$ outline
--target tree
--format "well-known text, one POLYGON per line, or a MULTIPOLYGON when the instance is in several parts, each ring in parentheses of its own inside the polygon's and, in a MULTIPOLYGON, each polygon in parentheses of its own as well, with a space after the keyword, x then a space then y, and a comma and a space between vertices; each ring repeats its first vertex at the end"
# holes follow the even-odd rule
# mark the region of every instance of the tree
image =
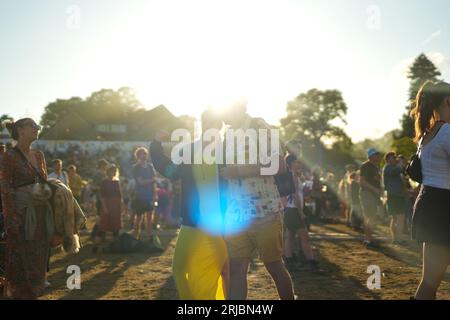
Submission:
MULTIPOLYGON (((351 154, 352 142, 343 129, 337 126, 335 122, 341 122, 347 124, 345 117, 347 112, 347 106, 340 91, 332 90, 321 91, 317 89, 312 89, 306 93, 302 93, 292 101, 288 102, 287 107, 287 116, 280 120, 281 124, 282 135, 285 140, 294 139, 302 141, 303 153, 306 161, 321 165, 324 163, 324 159, 331 157, 331 153, 336 154, 351 154), (326 149, 324 145, 324 141, 331 142, 333 145, 332 149, 326 149)), ((340 155, 340 159, 349 159, 346 156, 342 157, 340 155)))
POLYGON ((400 155, 400 154, 404 155, 407 159, 410 159, 412 155, 416 152, 417 148, 415 143, 413 142, 411 138, 407 137, 405 137, 398 139, 394 140, 392 144, 392 148, 396 153, 400 155))
POLYGON ((43 129, 43 133, 52 127, 62 119, 69 112, 78 110, 85 102, 84 100, 78 97, 74 97, 68 100, 58 99, 54 102, 53 102, 46 106, 43 114, 41 117, 40 123, 43 129))
POLYGON ((127 87, 123 87, 116 91, 109 89, 103 89, 93 93, 88 98, 84 99, 76 97, 67 100, 59 99, 46 106, 40 122, 43 128, 43 132, 52 127, 70 112, 74 112, 81 116, 85 119, 95 123, 103 122, 114 123, 126 118, 130 113, 134 111, 142 105, 136 97, 133 89, 127 87))
POLYGON ((341 128, 331 123, 334 121, 339 120, 345 124, 347 124, 345 117, 347 112, 347 107, 341 93, 336 90, 330 90, 322 91, 313 89, 305 93, 300 94, 297 98, 292 101, 288 102, 287 109, 287 117, 281 119, 281 123, 284 137, 289 138, 296 138, 316 141, 320 141, 323 138, 330 138, 332 139, 344 137, 345 133, 341 128))
POLYGON ((408 78, 410 81, 409 96, 409 100, 407 108, 406 106, 406 111, 401 120, 402 131, 400 137, 414 137, 414 127, 412 119, 410 118, 411 106, 415 100, 417 93, 422 85, 427 81, 438 81, 441 73, 438 69, 433 63, 426 55, 422 53, 416 58, 414 62, 411 66, 408 73, 408 78))
POLYGON ((0 124, 1 124, 5 121, 7 120, 11 120, 12 122, 13 118, 9 115, 7 114, 4 114, 0 116, 0 124))

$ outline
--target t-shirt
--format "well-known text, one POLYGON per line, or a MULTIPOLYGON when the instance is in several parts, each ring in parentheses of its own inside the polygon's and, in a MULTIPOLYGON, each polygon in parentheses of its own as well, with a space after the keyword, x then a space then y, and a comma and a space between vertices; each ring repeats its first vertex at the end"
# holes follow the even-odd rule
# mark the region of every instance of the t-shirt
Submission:
POLYGON ((383 180, 385 188, 389 196, 390 195, 402 195, 404 189, 403 188, 403 183, 401 175, 402 173, 402 168, 398 166, 390 164, 387 164, 383 169, 383 180))
POLYGON ((70 178, 69 181, 69 186, 74 196, 81 196, 83 183, 81 177, 77 174, 76 174, 70 178))
POLYGON ((138 181, 138 177, 145 180, 154 178, 156 174, 152 164, 148 162, 145 167, 138 163, 133 166, 133 177, 136 181, 135 194, 138 199, 152 201, 155 187, 155 183, 143 185, 140 185, 138 181))
POLYGON ((63 171, 61 174, 57 174, 56 172, 53 172, 50 174, 48 176, 49 179, 56 179, 60 181, 66 185, 67 186, 69 186, 69 181, 67 173, 63 171))
POLYGON ((428 143, 422 147, 420 155, 423 179, 423 185, 442 189, 450 190, 450 124, 444 124, 434 138, 428 143))
MULTIPOLYGON (((367 161, 361 165, 360 170, 360 176, 364 178, 367 183, 375 188, 381 189, 381 178, 380 169, 369 161, 367 161)), ((367 189, 361 185, 361 187, 360 185, 361 191, 366 191, 373 192, 372 190, 368 189, 367 189)))
MULTIPOLYGON (((283 207, 278 189, 275 183, 274 176, 269 176, 261 175, 261 176, 233 179, 228 179, 227 216, 227 222, 243 222, 250 221, 255 218, 263 218, 268 216, 277 214, 282 211, 283 207)), ((264 122, 264 120, 247 117, 246 121, 241 129, 245 130, 250 129, 270 129, 270 126, 264 122)), ((267 140, 268 147, 268 153, 272 156, 278 156, 283 153, 280 147, 276 150, 271 150, 270 133, 267 140)), ((234 142, 226 139, 225 142, 226 150, 226 154, 230 154, 235 146, 234 142)), ((245 148, 247 160, 249 156, 249 148, 245 148)), ((228 164, 227 167, 239 166, 239 164, 228 164)), ((251 140, 258 145, 259 141, 251 140)))

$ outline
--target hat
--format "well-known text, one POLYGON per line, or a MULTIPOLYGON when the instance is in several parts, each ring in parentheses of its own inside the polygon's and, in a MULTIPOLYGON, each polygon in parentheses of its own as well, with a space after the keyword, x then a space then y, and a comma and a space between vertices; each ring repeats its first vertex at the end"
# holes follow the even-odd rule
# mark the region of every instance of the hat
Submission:
POLYGON ((369 158, 377 154, 381 154, 380 153, 377 149, 373 148, 370 148, 367 152, 367 154, 369 158))

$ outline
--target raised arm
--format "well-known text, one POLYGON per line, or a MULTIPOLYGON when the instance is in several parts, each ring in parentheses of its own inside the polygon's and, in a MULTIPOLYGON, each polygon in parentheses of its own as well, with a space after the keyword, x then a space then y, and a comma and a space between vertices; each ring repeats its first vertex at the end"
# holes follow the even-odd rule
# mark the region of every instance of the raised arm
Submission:
POLYGON ((180 170, 181 166, 173 163, 170 158, 165 155, 162 147, 162 143, 160 139, 160 133, 150 145, 150 156, 155 170, 165 177, 172 180, 176 180, 180 178, 180 170))

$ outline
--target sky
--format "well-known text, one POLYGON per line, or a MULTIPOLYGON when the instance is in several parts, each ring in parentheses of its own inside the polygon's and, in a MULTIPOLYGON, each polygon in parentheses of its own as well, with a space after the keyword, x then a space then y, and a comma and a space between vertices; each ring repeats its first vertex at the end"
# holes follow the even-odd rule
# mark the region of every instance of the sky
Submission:
POLYGON ((187 114, 197 117, 207 105, 221 106, 236 96, 247 96, 251 116, 264 117, 270 124, 277 124, 286 114, 286 103, 312 88, 341 90, 348 107, 346 132, 356 142, 366 138, 378 138, 386 132, 397 128, 407 102, 408 83, 406 73, 414 58, 423 52, 439 67, 445 80, 450 81, 450 3, 446 0, 371 0, 275 0, 222 0, 159 1, 149 0, 0 0, 0 114, 6 113, 16 118, 28 116, 39 120, 46 105, 58 99, 68 99, 75 96, 84 98, 103 88, 117 89, 126 86, 134 88, 140 101, 149 109, 164 103, 175 115, 187 114))

